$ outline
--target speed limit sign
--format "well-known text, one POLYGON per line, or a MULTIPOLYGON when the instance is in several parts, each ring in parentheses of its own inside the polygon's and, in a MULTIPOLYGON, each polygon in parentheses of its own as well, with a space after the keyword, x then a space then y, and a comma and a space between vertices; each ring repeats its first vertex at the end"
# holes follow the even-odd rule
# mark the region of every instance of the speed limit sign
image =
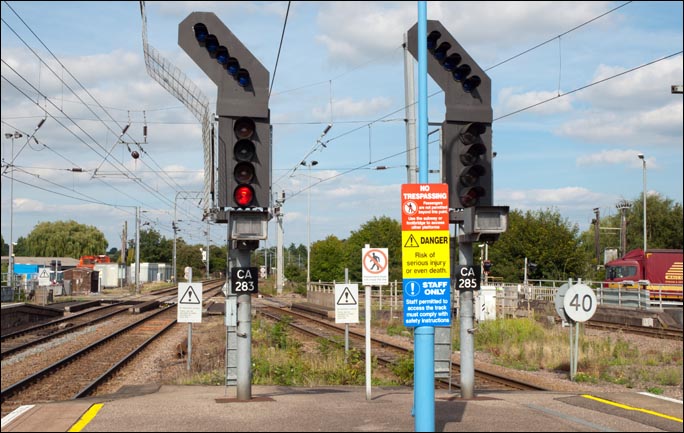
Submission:
POLYGON ((584 322, 590 320, 596 311, 597 305, 597 299, 592 289, 588 286, 584 284, 575 284, 568 289, 564 296, 563 301, 565 314, 572 320, 576 322, 584 322))
POLYGON ((458 291, 467 290, 480 290, 480 268, 471 266, 458 266, 457 269, 456 287, 458 291))

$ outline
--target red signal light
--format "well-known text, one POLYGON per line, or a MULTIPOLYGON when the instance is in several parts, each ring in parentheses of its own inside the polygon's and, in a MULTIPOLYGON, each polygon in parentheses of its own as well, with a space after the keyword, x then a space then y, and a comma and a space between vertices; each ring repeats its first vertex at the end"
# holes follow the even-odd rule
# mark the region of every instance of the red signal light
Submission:
POLYGON ((254 191, 252 187, 248 185, 238 185, 234 192, 234 199, 238 206, 244 207, 248 206, 252 203, 254 196, 254 191))

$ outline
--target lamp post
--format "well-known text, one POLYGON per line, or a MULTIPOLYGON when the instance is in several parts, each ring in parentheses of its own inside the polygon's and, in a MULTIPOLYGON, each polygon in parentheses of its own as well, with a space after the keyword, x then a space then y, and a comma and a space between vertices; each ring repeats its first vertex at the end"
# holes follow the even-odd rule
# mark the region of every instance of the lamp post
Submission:
POLYGON ((643 248, 645 254, 647 250, 647 201, 646 172, 646 161, 645 157, 643 153, 639 153, 638 158, 642 160, 643 174, 643 248))
MULTIPOLYGON (((173 279, 174 283, 177 283, 177 233, 179 230, 177 222, 181 221, 177 219, 177 202, 180 196, 181 199, 194 199, 201 198, 202 191, 185 191, 181 190, 176 192, 174 203, 174 218, 172 223, 172 227, 174 232, 173 253, 172 264, 173 279)), ((208 243, 207 241, 207 264, 208 262, 209 252, 208 243)), ((207 274, 209 268, 207 266, 207 274)), ((208 228, 207 231, 208 234, 208 228)))
POLYGON ((310 213, 311 177, 311 167, 317 165, 318 161, 313 160, 308 163, 306 161, 302 161, 300 164, 307 167, 309 172, 308 179, 308 187, 307 194, 308 198, 307 213, 307 291, 309 290, 310 282, 310 213))
POLYGON ((173 246, 172 257, 172 282, 176 284, 176 255, 177 241, 177 237, 178 227, 177 222, 175 215, 175 208, 174 210, 174 221, 172 222, 172 226, 174 234, 173 246))
POLYGON ((174 217, 172 225, 173 230, 174 234, 172 257, 172 273, 173 283, 176 284, 177 282, 177 264, 176 260, 177 254, 177 233, 178 229, 177 222, 177 202, 178 196, 182 191, 177 191, 174 201, 174 217))
POLYGON ((8 267, 7 280, 10 287, 14 288, 14 277, 13 268, 14 262, 13 239, 13 174, 14 170, 13 165, 14 157, 14 140, 23 137, 23 134, 17 131, 13 133, 6 133, 5 137, 11 140, 11 156, 10 163, 12 166, 7 168, 10 169, 10 231, 9 248, 8 267))
POLYGON ((135 295, 140 294, 140 239, 140 207, 136 205, 136 223, 135 242, 136 246, 135 257, 135 279, 134 277, 135 285, 135 295))
POLYGON ((206 239, 206 264, 206 274, 205 278, 209 279, 210 275, 210 230, 209 219, 207 219, 206 222, 206 233, 205 231, 206 239))

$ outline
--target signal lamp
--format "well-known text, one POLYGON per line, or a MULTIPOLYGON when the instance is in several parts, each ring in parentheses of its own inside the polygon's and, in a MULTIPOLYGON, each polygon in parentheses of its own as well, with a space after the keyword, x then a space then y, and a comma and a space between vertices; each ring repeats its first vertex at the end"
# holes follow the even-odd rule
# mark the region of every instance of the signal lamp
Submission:
POLYGON ((486 171, 484 167, 480 165, 474 165, 464 169, 459 178, 461 185, 468 187, 476 184, 480 177, 484 175, 486 171))
POLYGON ((451 44, 447 42, 443 42, 435 49, 433 54, 436 59, 440 62, 444 61, 446 59, 448 50, 451 48, 451 44))
POLYGON ((481 136, 486 130, 486 125, 482 123, 477 122, 473 122, 465 126, 459 135, 460 141, 466 146, 474 144, 478 142, 482 143, 481 136))
POLYGON ((441 36, 441 33, 437 31, 433 31, 428 35, 427 40, 427 49, 431 52, 433 52, 437 46, 437 42, 441 36))
POLYGON ((217 48, 216 53, 216 59, 218 63, 222 65, 226 65, 229 55, 227 48, 222 45, 217 48))
POLYGON ((208 34, 207 26, 202 23, 198 23, 193 26, 194 33, 197 40, 200 44, 204 44, 205 41, 208 34))
POLYGON ((251 84, 251 80, 249 74, 249 72, 245 69, 240 68, 237 74, 237 77, 238 85, 242 87, 246 87, 251 84))
POLYGON ((453 78, 457 81, 462 81, 466 79, 470 73, 471 72, 471 68, 468 64, 463 64, 459 66, 453 71, 453 78))
POLYGON ((235 201, 238 206, 245 207, 249 206, 252 202, 254 197, 254 192, 253 188, 249 185, 238 185, 234 192, 234 197, 235 201))
POLYGON ((255 176, 254 166, 248 162, 240 162, 235 166, 234 173, 235 178, 238 183, 249 183, 253 181, 255 176))
POLYGON ((480 197, 484 196, 485 192, 484 188, 480 187, 474 187, 463 191, 460 195, 460 200, 463 206, 467 208, 468 207, 476 206, 479 202, 480 197))
POLYGON ((252 141, 245 139, 237 141, 234 147, 234 156, 237 161, 250 161, 255 157, 256 151, 255 145, 252 141))
POLYGON ((483 263, 483 268, 486 274, 488 274, 491 270, 492 266, 492 262, 488 260, 485 260, 483 263))
POLYGON ((246 117, 242 117, 235 121, 234 131, 236 135, 239 139, 247 139, 251 138, 254 133, 255 127, 254 121, 246 117))
POLYGON ((443 66, 446 70, 452 71, 458 66, 462 59, 461 55, 457 53, 453 53, 449 55, 448 55, 444 61, 443 66))
POLYGON ((479 76, 474 75, 472 76, 467 78, 462 84, 464 91, 469 92, 471 92, 479 86, 481 82, 481 80, 479 76))
POLYGON ((218 40, 216 36, 212 34, 210 34, 206 36, 204 43, 205 43, 205 47, 210 54, 211 55, 215 55, 216 52, 219 46, 219 44, 218 40))
POLYGON ((236 76, 237 75, 239 70, 240 70, 240 66, 238 61, 235 57, 231 57, 227 59, 226 65, 228 73, 232 76, 236 76))
POLYGON ((459 156, 461 163, 468 166, 474 164, 480 157, 486 153, 486 148, 483 143, 477 143, 470 146, 468 150, 460 154, 459 156))

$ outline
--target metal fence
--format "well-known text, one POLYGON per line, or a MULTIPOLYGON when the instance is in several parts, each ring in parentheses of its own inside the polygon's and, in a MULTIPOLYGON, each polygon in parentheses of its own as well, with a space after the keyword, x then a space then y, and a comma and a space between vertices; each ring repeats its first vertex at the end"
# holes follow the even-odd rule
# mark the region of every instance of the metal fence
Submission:
MULTIPOLYGON (((496 317, 509 317, 515 314, 522 302, 540 301, 553 302, 560 287, 569 281, 555 280, 530 280, 528 284, 514 283, 494 282, 488 286, 490 290, 495 289, 496 317)), ((594 289, 599 304, 639 309, 660 309, 670 306, 681 306, 682 302, 664 300, 656 293, 652 293, 645 286, 640 289, 628 288, 622 288, 610 289, 602 287, 602 281, 581 281, 594 289)), ((374 307, 388 309, 401 308, 402 302, 402 281, 393 281, 387 286, 378 287, 374 286, 371 293, 374 307)), ((308 298, 313 302, 334 308, 334 290, 335 282, 319 282, 310 282, 308 293, 308 298)), ((452 300, 452 308, 458 309, 458 295, 454 292, 452 300)), ((359 282, 351 282, 359 285, 359 294, 364 293, 364 286, 359 282)), ((364 299, 363 295, 359 296, 361 303, 364 299)))

